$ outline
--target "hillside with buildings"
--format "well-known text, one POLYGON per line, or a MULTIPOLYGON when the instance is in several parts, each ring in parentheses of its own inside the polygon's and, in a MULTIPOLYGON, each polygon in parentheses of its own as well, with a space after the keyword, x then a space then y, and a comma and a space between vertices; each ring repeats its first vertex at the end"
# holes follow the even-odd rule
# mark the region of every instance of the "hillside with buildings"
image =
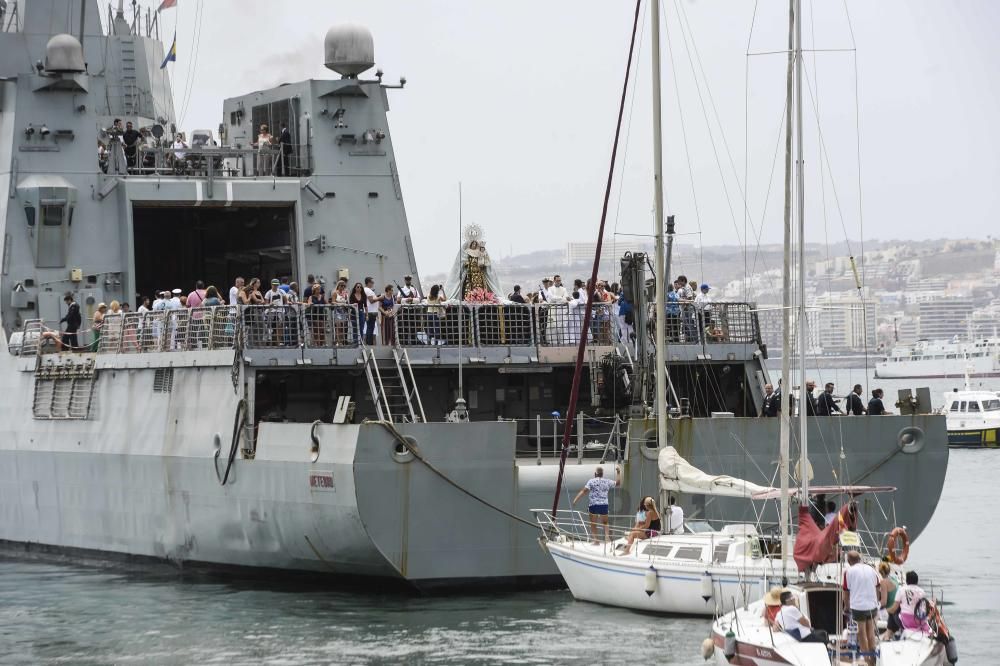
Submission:
MULTIPOLYGON (((914 241, 890 240, 843 243, 834 245, 806 244, 809 348, 812 352, 825 354, 882 353, 898 343, 909 343, 921 339, 947 339, 995 335, 1000 327, 1000 241, 987 238, 914 241)), ((745 251, 739 246, 700 247, 685 243, 675 243, 670 273, 711 285, 713 298, 718 301, 752 301, 758 304, 763 338, 773 352, 780 350, 782 246, 764 245, 745 251)), ((563 248, 493 259, 506 291, 518 283, 525 292, 536 291, 542 277, 559 272, 566 281, 588 277, 596 243, 571 242, 563 248)), ((618 280, 619 258, 628 251, 653 252, 651 244, 608 241, 603 246, 600 276, 612 283, 618 280)), ((445 281, 443 273, 422 276, 424 285, 445 281)))

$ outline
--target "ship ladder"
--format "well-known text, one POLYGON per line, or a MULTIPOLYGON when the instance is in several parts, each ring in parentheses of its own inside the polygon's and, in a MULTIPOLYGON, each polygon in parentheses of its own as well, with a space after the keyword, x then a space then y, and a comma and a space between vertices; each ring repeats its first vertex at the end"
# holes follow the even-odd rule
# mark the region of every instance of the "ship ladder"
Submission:
POLYGON ((123 114, 128 116, 137 114, 139 105, 136 74, 135 41, 132 35, 120 37, 119 41, 123 114))
POLYGON ((426 420, 408 356, 404 350, 394 347, 390 358, 378 359, 373 349, 367 346, 364 351, 366 375, 379 420, 391 422, 417 422, 426 420))

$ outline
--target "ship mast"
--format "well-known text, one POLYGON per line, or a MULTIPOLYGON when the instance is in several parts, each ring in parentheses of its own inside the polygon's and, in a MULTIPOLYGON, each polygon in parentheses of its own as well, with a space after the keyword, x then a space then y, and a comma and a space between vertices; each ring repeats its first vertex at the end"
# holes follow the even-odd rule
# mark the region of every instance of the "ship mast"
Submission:
POLYGON ((794 57, 793 52, 793 35, 795 20, 795 0, 790 0, 789 13, 789 39, 786 84, 786 123, 785 154, 783 267, 782 310, 783 331, 781 383, 779 387, 781 403, 779 470, 781 494, 779 523, 781 535, 782 575, 783 585, 787 580, 787 565, 790 546, 789 513, 789 446, 791 423, 790 379, 791 349, 791 263, 792 143, 793 123, 792 118, 794 57))
MULTIPOLYGON (((797 154, 796 159, 796 185, 798 236, 798 309, 799 371, 800 391, 806 391, 806 353, 807 327, 805 293, 805 282, 804 187, 803 133, 802 112, 802 75, 801 0, 794 0, 795 77, 796 101, 795 105, 797 154)), ((801 502, 809 503, 809 473, 807 427, 808 403, 803 402, 811 396, 804 393, 800 404, 799 430, 800 448, 801 502)))
POLYGON ((666 373, 665 326, 666 318, 665 314, 666 283, 664 249, 661 119, 660 28, 659 0, 652 0, 651 5, 652 24, 651 29, 651 43, 653 102, 653 142, 655 253, 654 268, 655 296, 655 376, 657 431, 657 448, 662 449, 667 443, 666 373))

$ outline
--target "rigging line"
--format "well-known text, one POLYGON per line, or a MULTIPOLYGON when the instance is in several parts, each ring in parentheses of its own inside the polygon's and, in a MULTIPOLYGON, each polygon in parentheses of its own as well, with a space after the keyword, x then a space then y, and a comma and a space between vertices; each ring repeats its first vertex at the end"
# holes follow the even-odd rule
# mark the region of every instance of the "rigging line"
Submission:
MULTIPOLYGON (((819 122, 818 109, 816 105, 813 88, 807 71, 803 68, 803 77, 806 82, 813 113, 816 118, 817 122, 818 135, 820 144, 820 154, 823 161, 825 161, 827 170, 832 173, 832 167, 829 161, 829 154, 825 142, 825 137, 819 122)), ((849 254, 853 257, 853 252, 848 232, 846 226, 844 215, 835 181, 831 178, 831 185, 838 214, 844 234, 845 242, 849 254)))
MULTIPOLYGON (((856 142, 857 177, 858 197, 858 213, 860 240, 861 287, 867 284, 866 277, 864 218, 863 213, 861 140, 860 131, 860 116, 859 81, 857 51, 857 45, 849 9, 845 0, 843 4, 854 51, 853 56, 854 82, 855 128, 856 142)), ((866 393, 870 387, 869 380, 869 372, 867 310, 863 291, 859 287, 863 308, 862 320, 864 329, 865 373, 866 393)))
MULTIPOLYGON (((825 256, 828 265, 830 261, 830 250, 827 207, 825 195, 825 183, 826 173, 824 167, 824 162, 820 159, 819 166, 819 178, 821 193, 821 205, 823 224, 825 256)), ((813 76, 815 80, 816 92, 816 109, 817 131, 821 122, 819 108, 819 92, 818 69, 816 54, 813 52, 813 76)), ((815 44, 814 4, 812 0, 809 1, 810 34, 811 41, 815 44)), ((832 274, 828 271, 826 275, 827 287, 826 291, 828 305, 832 305, 832 274)))
MULTIPOLYGON (((695 183, 688 138, 679 88, 678 78, 673 51, 673 41, 670 37, 669 24, 664 15, 663 22, 666 39, 668 56, 670 61, 670 70, 674 72, 673 83, 677 104, 679 122, 685 151, 685 155, 688 171, 696 223, 698 227, 698 234, 702 233, 702 224, 695 183)), ((700 266, 702 278, 704 278, 703 243, 699 242, 700 266)))
MULTIPOLYGON (((626 123, 626 134, 624 143, 621 172, 615 218, 614 235, 618 235, 618 229, 627 162, 634 105, 638 88, 637 82, 640 74, 640 65, 637 64, 633 83, 633 87, 629 109, 628 119, 626 123)), ((640 30, 636 55, 636 61, 640 63, 642 45, 644 37, 645 18, 647 5, 643 5, 642 19, 640 23, 640 30)))
MULTIPOLYGON (((744 145, 744 182, 747 186, 749 192, 749 176, 750 154, 749 146, 750 124, 749 100, 750 96, 750 59, 746 56, 744 72, 745 83, 744 90, 745 94, 744 105, 745 122, 744 145)), ((744 300, 750 301, 750 281, 747 249, 749 244, 744 244, 744 300)), ((747 42, 746 55, 749 56, 758 8, 758 0, 755 0, 747 42)), ((747 218, 749 214, 749 208, 745 205, 744 228, 744 236, 747 236, 747 218)))
POLYGON ((704 81, 705 87, 722 140, 743 206, 748 207, 747 197, 743 185, 740 181, 738 171, 735 165, 723 125, 721 121, 701 59, 699 51, 683 4, 675 0, 675 6, 680 6, 680 14, 683 19, 682 35, 685 35, 683 27, 687 27, 687 33, 690 37, 691 43, 702 79, 704 81))
MULTIPOLYGON (((591 285, 596 285, 597 281, 605 228, 623 117, 637 34, 641 0, 636 0, 630 43, 614 138, 597 239, 591 274, 591 285)), ((567 418, 562 440, 559 468, 553 501, 552 516, 556 515, 575 414, 588 336, 581 333, 578 345, 572 384, 567 411, 567 418)), ((590 331, 593 308, 587 307, 584 312, 584 319, 581 327, 582 331, 590 331)))
MULTIPOLYGON (((855 48, 825 48, 823 49, 816 48, 812 49, 801 49, 801 53, 826 53, 853 52, 855 48)), ((789 51, 787 50, 780 50, 777 51, 748 52, 747 56, 753 57, 755 56, 778 55, 788 55, 789 51)))
MULTIPOLYGON (((736 233, 738 242, 743 244, 744 240, 740 236, 740 230, 735 217, 724 168, 723 168, 708 112, 701 89, 687 37, 683 23, 680 26, 681 35, 685 48, 703 115, 709 135, 713 154, 717 165, 725 199, 730 213, 730 217, 736 233)), ((680 10, 681 5, 675 0, 674 5, 680 10)), ((668 27, 664 26, 667 31, 668 27)))
POLYGON ((200 1, 196 6, 194 26, 192 37, 193 48, 189 64, 185 86, 185 91, 182 104, 182 110, 180 115, 178 124, 183 125, 183 121, 185 120, 190 101, 193 96, 194 78, 197 68, 197 63, 200 47, 200 38, 202 31, 202 23, 204 7, 204 2, 200 1))

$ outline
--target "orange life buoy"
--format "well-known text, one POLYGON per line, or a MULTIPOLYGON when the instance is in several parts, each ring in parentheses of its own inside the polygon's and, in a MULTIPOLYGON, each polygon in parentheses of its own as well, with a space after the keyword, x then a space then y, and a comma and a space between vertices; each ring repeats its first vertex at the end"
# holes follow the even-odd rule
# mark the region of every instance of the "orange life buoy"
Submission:
POLYGON ((910 543, 908 535, 904 527, 896 527, 891 532, 888 539, 888 557, 894 564, 901 565, 907 560, 909 552, 910 543), (897 539, 901 539, 902 543, 902 553, 897 552, 897 539))

